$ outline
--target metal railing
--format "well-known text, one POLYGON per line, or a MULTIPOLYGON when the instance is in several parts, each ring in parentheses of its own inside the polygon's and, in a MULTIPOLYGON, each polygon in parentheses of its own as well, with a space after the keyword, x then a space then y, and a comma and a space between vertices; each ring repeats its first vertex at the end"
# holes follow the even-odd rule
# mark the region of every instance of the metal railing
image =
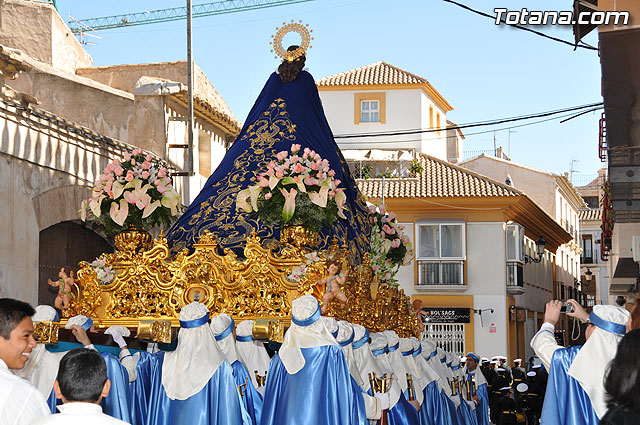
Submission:
POLYGON ((418 260, 419 276, 419 280, 418 285, 422 286, 437 285, 464 285, 464 279, 463 275, 464 261, 422 260, 418 260))
POLYGON ((422 336, 434 342, 439 347, 446 351, 456 354, 458 356, 462 356, 466 354, 465 339, 465 333, 464 324, 425 324, 425 329, 422 336))

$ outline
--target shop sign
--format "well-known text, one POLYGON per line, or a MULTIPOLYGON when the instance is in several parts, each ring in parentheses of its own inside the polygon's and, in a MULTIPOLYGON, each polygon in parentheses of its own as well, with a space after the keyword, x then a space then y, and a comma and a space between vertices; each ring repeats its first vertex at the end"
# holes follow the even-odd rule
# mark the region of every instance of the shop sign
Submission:
POLYGON ((432 323, 470 323, 470 308, 438 308, 424 307, 421 314, 423 323, 431 324, 432 323))

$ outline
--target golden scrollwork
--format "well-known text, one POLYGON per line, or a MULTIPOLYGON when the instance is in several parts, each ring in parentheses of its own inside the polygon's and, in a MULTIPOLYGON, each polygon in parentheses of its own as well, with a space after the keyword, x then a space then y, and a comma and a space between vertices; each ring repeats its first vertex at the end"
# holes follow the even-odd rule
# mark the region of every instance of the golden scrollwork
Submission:
MULTIPOLYGON (((281 340, 285 325, 290 324, 291 301, 303 294, 313 294, 321 299, 322 293, 317 284, 319 278, 325 275, 327 259, 336 259, 342 263, 343 270, 350 269, 349 279, 343 290, 349 299, 343 309, 336 303, 330 303, 329 315, 363 325, 372 330, 394 329, 402 336, 417 334, 417 325, 409 307, 409 300, 400 289, 379 285, 372 298, 372 270, 367 256, 361 265, 353 267, 348 262, 349 247, 344 243, 341 248, 335 238, 328 249, 318 253, 315 261, 308 263, 309 243, 313 244, 316 237, 300 230, 291 230, 277 252, 267 249, 255 233, 247 238, 242 259, 230 248, 221 249, 213 234, 205 230, 193 249, 193 254, 184 249, 172 258, 165 236, 161 234, 147 250, 141 248, 141 241, 136 241, 135 231, 128 231, 126 249, 102 256, 106 264, 112 267, 116 275, 112 282, 102 286, 90 264, 83 262, 77 276, 79 295, 72 300, 70 308, 64 311, 64 319, 80 313, 92 317, 97 327, 102 328, 117 324, 138 330, 143 339, 165 342, 170 339, 170 328, 179 326, 178 316, 182 307, 194 301, 204 303, 212 314, 228 313, 237 321, 264 319, 269 340, 281 340), (288 277, 302 264, 306 264, 305 274, 298 282, 288 277)), ((140 231, 140 239, 145 240, 150 236, 140 231)))
POLYGON ((172 327, 170 321, 161 321, 155 320, 153 321, 140 321, 138 325, 136 336, 138 339, 156 342, 166 343, 170 343, 172 334, 171 331, 172 327))
POLYGON ((42 321, 34 323, 34 338, 38 343, 49 344, 57 344, 58 342, 59 322, 45 321, 42 321))

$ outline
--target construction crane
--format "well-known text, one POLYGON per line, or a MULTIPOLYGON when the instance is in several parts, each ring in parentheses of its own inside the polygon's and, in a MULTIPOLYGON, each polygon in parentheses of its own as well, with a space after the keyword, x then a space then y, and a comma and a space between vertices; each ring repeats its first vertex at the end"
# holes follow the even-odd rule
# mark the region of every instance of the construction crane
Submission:
MULTIPOLYGON (((176 7, 135 13, 109 16, 68 21, 69 27, 74 34, 82 34, 89 31, 94 31, 132 26, 166 22, 187 19, 187 7, 176 7)), ((225 14, 253 10, 313 1, 314 0, 226 0, 214 2, 192 5, 192 18, 225 14)))

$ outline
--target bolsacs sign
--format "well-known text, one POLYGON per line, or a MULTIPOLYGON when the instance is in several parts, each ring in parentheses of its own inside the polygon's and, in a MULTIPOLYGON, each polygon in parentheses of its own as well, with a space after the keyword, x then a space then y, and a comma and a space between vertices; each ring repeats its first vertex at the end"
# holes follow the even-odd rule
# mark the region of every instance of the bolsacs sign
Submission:
POLYGON ((450 308, 424 307, 421 312, 422 322, 426 324, 441 323, 470 323, 470 308, 450 308))

